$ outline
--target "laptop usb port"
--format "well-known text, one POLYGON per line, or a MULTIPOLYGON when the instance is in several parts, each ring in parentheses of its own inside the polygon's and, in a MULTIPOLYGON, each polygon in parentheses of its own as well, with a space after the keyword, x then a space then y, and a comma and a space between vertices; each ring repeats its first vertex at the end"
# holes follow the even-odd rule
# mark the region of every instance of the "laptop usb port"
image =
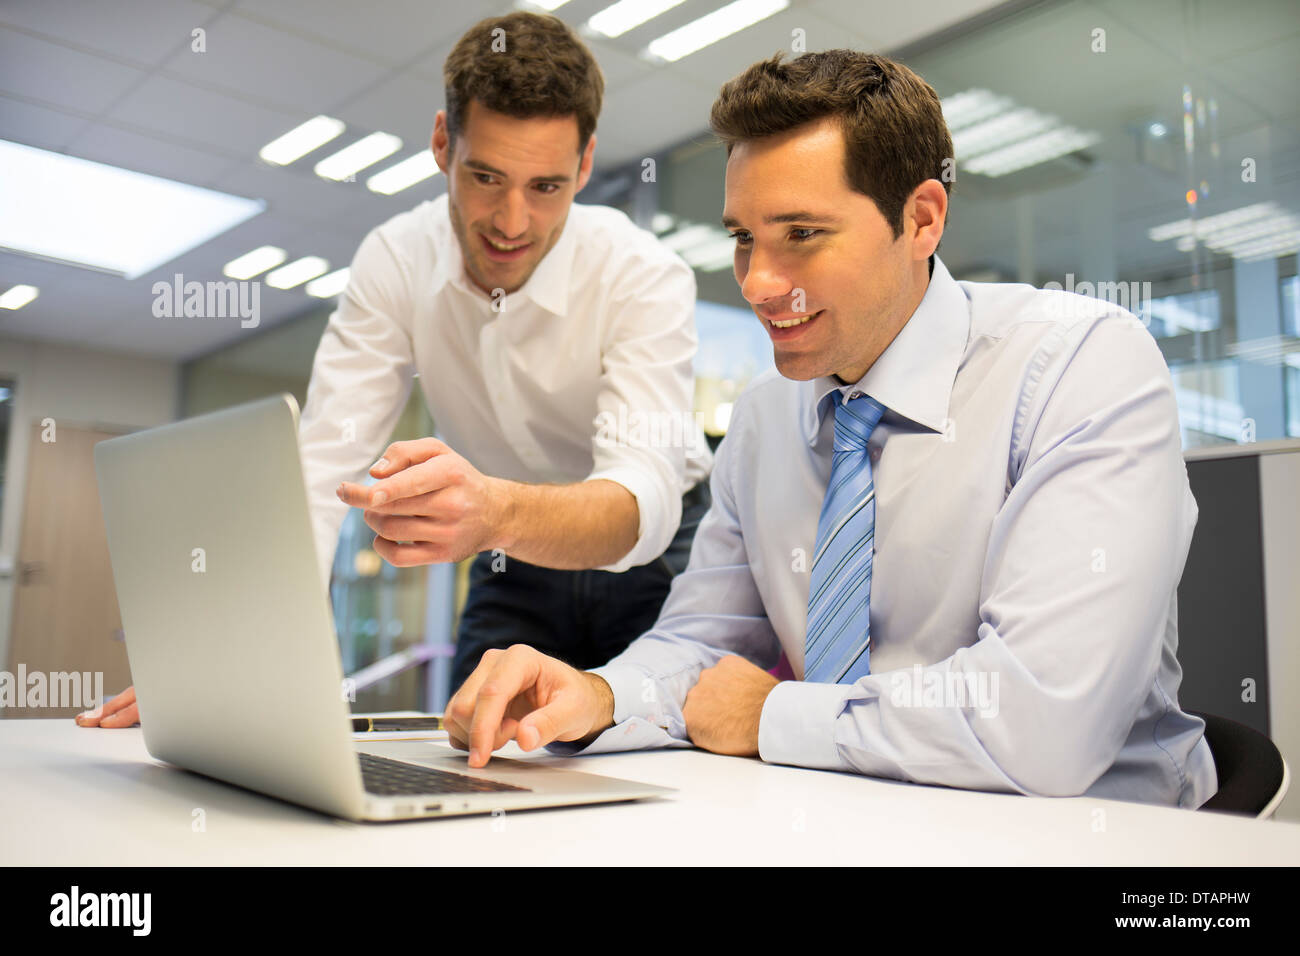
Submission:
POLYGON ((441 810, 442 806, 441 802, 436 804, 430 804, 425 806, 425 812, 441 810))

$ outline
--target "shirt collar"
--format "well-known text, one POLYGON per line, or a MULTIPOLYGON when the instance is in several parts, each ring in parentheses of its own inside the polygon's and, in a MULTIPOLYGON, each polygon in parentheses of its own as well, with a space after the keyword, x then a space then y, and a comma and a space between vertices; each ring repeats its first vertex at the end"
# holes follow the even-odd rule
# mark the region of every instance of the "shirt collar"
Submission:
POLYGON ((518 293, 525 295, 541 308, 555 315, 563 316, 568 313, 569 286, 575 251, 575 228, 573 221, 576 213, 580 215, 578 204, 572 204, 557 242, 544 256, 518 293))
POLYGON ((933 271, 921 304, 888 347, 859 381, 844 386, 832 375, 800 383, 802 388, 801 403, 807 441, 815 445, 829 394, 837 392, 844 398, 856 391, 865 393, 886 407, 885 417, 897 415, 939 432, 944 430, 954 380, 968 340, 970 328, 969 299, 936 254, 933 271))
MULTIPOLYGON (((570 209, 557 242, 543 257, 532 274, 516 294, 525 295, 538 306, 556 315, 568 314, 569 289, 575 249, 575 228, 572 223, 578 205, 574 204, 570 209)), ((462 249, 451 224, 448 197, 446 192, 433 203, 434 231, 436 238, 437 259, 432 272, 432 292, 437 295, 448 282, 471 294, 484 295, 466 274, 462 249)))
POLYGON ((463 255, 450 220, 449 195, 444 193, 430 203, 430 230, 434 238, 435 260, 432 271, 430 292, 436 295, 449 283, 466 292, 474 291, 464 271, 463 255))

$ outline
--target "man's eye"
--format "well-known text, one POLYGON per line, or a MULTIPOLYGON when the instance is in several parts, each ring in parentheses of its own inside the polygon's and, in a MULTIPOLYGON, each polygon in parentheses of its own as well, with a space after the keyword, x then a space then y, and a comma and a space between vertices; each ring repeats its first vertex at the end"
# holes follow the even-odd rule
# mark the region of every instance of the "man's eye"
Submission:
POLYGON ((538 189, 545 194, 549 195, 559 190, 559 185, 554 183, 538 183, 538 189))
POLYGON ((792 236, 796 241, 805 241, 820 233, 822 230, 811 228, 796 228, 791 230, 792 236))
POLYGON ((493 177, 489 174, 481 172, 474 172, 473 175, 478 182, 487 185, 491 183, 493 177))
POLYGON ((748 233, 737 231, 739 232, 732 232, 728 234, 729 237, 737 240, 738 245, 743 245, 748 243, 751 238, 748 233))

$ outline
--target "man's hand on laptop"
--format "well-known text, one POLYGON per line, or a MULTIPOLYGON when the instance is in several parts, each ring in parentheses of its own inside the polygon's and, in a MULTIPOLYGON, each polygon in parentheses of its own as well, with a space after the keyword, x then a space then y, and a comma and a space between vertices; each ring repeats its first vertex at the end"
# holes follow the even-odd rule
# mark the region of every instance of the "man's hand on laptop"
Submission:
POLYGON ((445 708, 444 723, 453 747, 470 750, 469 767, 485 767, 491 754, 513 738, 527 752, 557 740, 589 742, 613 724, 614 697, 609 685, 600 677, 577 669, 521 643, 505 650, 489 649, 445 708))
POLYGON ((439 439, 433 437, 392 443, 369 471, 378 480, 372 487, 344 481, 335 492, 348 505, 364 509, 363 518, 376 535, 374 550, 389 563, 398 567, 459 561, 468 556, 497 546, 496 537, 505 522, 510 503, 502 481, 486 476, 439 439))
POLYGON ((110 729, 131 727, 140 721, 134 687, 130 687, 93 710, 76 715, 74 719, 80 727, 101 727, 110 729))

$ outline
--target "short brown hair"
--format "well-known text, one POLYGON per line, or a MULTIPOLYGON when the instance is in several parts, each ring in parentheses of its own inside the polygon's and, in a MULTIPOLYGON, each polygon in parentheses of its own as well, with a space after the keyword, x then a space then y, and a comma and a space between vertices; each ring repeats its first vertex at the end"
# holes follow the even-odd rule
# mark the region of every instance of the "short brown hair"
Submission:
POLYGON ((490 109, 519 119, 576 115, 579 134, 578 152, 582 153, 595 129, 603 98, 604 78, 591 52, 563 21, 553 16, 519 11, 481 21, 463 35, 446 59, 443 70, 445 86, 448 137, 452 142, 463 129, 470 100, 477 100, 490 109))
POLYGON ((736 143, 780 133, 831 115, 840 119, 846 145, 845 174, 850 187, 872 199, 898 239, 903 230, 902 215, 907 198, 919 183, 937 178, 950 194, 950 176, 944 176, 946 159, 951 167, 953 146, 937 94, 922 78, 900 63, 875 54, 841 49, 806 53, 785 64, 781 53, 756 63, 724 85, 712 107, 710 121, 713 131, 726 143, 728 156, 736 143))

